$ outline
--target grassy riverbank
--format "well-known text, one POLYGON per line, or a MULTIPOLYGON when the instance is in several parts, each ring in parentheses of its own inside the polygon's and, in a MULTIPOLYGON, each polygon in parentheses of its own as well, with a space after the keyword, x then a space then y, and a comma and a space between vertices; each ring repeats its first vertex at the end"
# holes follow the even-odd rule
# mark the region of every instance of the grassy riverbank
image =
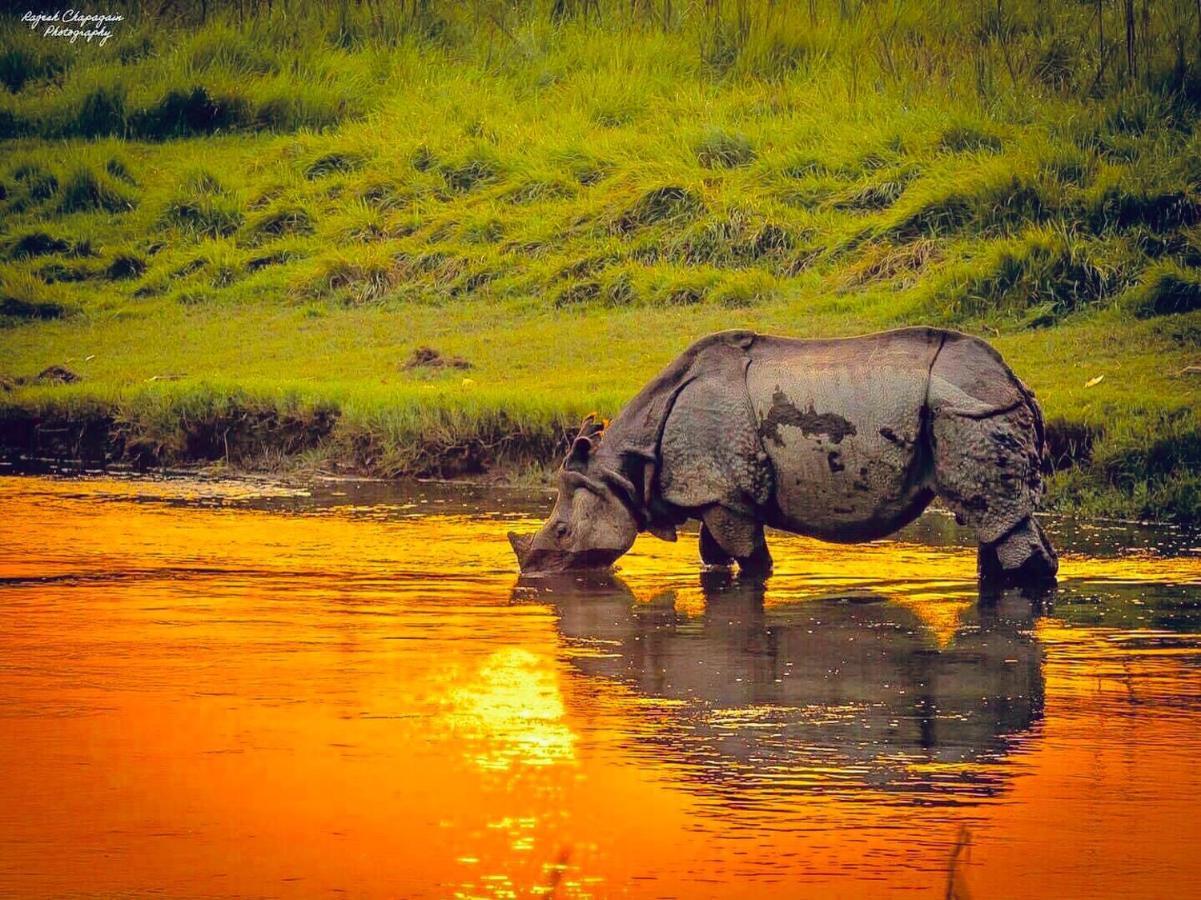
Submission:
POLYGON ((1191 521, 1201 519, 1201 377, 1186 371, 1201 362, 1201 151, 1196 12, 1163 3, 1135 23, 1128 57, 1119 4, 1104 7, 1109 44, 1100 52, 1094 10, 1074 4, 951 9, 915 1, 898 9, 844 2, 791 8, 735 2, 718 14, 669 5, 591 6, 414 5, 383 16, 370 3, 288 18, 284 4, 244 22, 128 22, 105 48, 65 48, 11 26, 2 32, 1 197, 0 437, 7 451, 157 463, 220 461, 255 467, 304 464, 392 475, 522 471, 552 459, 565 431, 591 408, 609 414, 693 338, 718 327, 748 327, 800 336, 849 334, 922 321, 989 336, 1037 393, 1053 425, 1056 509, 1191 521), (421 346, 471 366, 408 364, 421 346), (82 378, 73 384, 35 376, 55 364, 82 378))

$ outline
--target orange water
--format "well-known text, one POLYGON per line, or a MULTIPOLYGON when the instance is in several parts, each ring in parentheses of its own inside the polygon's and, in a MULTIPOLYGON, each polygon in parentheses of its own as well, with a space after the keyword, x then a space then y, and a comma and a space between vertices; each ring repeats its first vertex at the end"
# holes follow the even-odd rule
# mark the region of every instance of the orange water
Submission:
POLYGON ((518 583, 504 531, 529 525, 541 499, 457 489, 333 485, 308 496, 255 485, 0 477, 0 895, 345 896, 516 897, 877 896, 891 891, 956 896, 1183 896, 1200 876, 1201 558, 1189 537, 1156 532, 1057 527, 1065 562, 1053 597, 977 597, 971 547, 945 518, 930 515, 899 540, 843 548, 778 534, 771 539, 778 569, 764 590, 699 575, 693 537, 674 545, 641 538, 613 581, 518 583))

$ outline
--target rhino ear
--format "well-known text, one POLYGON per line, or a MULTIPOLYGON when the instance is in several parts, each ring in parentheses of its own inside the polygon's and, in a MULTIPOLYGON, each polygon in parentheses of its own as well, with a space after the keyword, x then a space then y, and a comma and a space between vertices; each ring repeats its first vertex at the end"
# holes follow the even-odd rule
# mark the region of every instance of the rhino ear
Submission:
POLYGON ((605 426, 604 420, 596 413, 590 413, 582 422, 577 438, 590 438, 599 437, 605 426))
POLYGON ((564 464, 565 469, 582 472, 586 469, 589 458, 595 450, 595 441, 599 439, 604 429, 605 423, 597 414, 593 413, 585 417, 578 433, 572 444, 564 464))
POLYGON ((592 441, 587 437, 580 436, 574 440, 564 463, 564 468, 568 470, 582 472, 586 470, 588 461, 593 449, 592 441))

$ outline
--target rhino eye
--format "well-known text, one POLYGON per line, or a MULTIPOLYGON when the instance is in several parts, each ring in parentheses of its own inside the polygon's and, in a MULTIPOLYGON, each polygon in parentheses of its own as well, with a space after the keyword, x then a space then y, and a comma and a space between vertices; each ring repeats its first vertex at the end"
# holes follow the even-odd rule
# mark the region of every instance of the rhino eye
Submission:
POLYGON ((568 524, 564 522, 559 522, 555 528, 555 533, 558 538, 562 538, 566 536, 570 529, 568 524))

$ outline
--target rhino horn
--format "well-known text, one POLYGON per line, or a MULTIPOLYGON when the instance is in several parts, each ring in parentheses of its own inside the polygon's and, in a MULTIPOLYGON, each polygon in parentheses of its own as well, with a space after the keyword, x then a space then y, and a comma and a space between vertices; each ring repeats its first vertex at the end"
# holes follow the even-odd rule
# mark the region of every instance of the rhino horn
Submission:
POLYGON ((534 535, 532 534, 521 535, 515 532, 508 532, 508 539, 518 560, 519 566, 523 565, 529 553, 534 535))

